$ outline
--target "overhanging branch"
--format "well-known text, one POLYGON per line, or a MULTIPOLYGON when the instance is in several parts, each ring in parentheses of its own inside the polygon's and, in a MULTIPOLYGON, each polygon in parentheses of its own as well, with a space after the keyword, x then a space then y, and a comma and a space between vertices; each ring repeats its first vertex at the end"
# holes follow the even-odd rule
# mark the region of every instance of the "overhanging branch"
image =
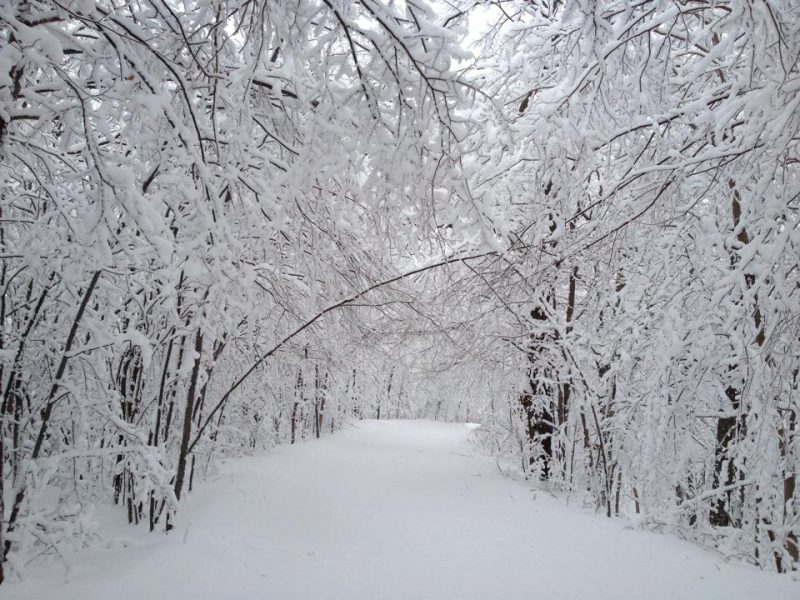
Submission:
POLYGON ((227 390, 206 417, 188 448, 187 453, 191 453, 214 416, 220 411, 230 397, 258 367, 287 343, 327 314, 338 309, 352 304, 364 296, 377 289, 426 271, 438 268, 449 264, 482 258, 497 255, 498 251, 488 251, 482 253, 467 255, 456 255, 425 266, 419 267, 374 284, 321 310, 284 337, 268 351, 260 356, 227 390))

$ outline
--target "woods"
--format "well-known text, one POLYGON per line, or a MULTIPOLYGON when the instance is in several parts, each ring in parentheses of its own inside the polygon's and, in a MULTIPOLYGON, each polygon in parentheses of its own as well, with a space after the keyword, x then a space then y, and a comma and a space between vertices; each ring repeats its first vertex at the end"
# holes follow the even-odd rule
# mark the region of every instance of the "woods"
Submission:
POLYGON ((797 141, 798 123, 797 64, 797 30, 790 5, 687 2, 669 6, 657 4, 532 8, 512 26, 504 21, 493 30, 511 59, 491 94, 508 99, 505 121, 516 145, 496 158, 489 196, 522 191, 533 200, 499 212, 510 242, 527 248, 514 262, 514 273, 493 270, 493 286, 501 288, 516 316, 524 315, 526 328, 510 320, 506 335, 516 337, 529 382, 519 391, 520 453, 538 459, 540 475, 569 490, 584 488, 609 515, 627 504, 654 522, 781 572, 797 565, 796 444, 798 330, 797 227, 797 141), (531 286, 524 303, 513 305, 524 282, 531 286), (517 277, 520 285, 508 286, 506 277, 517 277))
POLYGON ((7 1, 0 8, 0 509, 0 583, 40 553, 68 554, 97 540, 92 507, 112 501, 132 524, 169 531, 180 518, 180 501, 220 458, 319 437, 357 418, 430 418, 480 421, 479 441, 504 468, 611 515, 638 515, 644 527, 669 531, 770 571, 789 572, 800 566, 800 502, 797 497, 800 395, 800 6, 788 0, 450 2, 365 0, 7 1))

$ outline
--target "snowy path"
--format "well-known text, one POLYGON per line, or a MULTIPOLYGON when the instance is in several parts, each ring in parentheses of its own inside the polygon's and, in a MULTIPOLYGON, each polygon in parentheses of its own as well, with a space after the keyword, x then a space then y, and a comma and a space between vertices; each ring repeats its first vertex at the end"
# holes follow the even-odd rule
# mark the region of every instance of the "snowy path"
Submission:
POLYGON ((800 583, 746 566, 726 564, 715 555, 673 538, 625 529, 622 523, 570 508, 540 492, 535 496, 526 484, 502 478, 491 460, 472 454, 466 442, 467 429, 463 425, 387 421, 362 423, 327 439, 279 449, 259 457, 230 461, 215 480, 203 484, 192 496, 175 535, 146 534, 130 528, 118 529, 131 540, 123 547, 79 553, 67 584, 60 568, 32 571, 27 581, 0 587, 3 600, 151 600, 256 599, 371 600, 392 599, 605 600, 714 600, 799 600, 800 583))

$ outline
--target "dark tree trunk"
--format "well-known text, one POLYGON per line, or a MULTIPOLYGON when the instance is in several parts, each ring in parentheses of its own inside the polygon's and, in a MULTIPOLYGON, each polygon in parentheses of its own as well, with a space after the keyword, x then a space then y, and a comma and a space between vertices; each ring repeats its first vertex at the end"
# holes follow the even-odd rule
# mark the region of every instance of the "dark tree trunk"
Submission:
MULTIPOLYGON (((725 394, 729 402, 729 415, 719 418, 717 422, 713 485, 714 489, 734 485, 738 470, 734 458, 735 445, 746 436, 746 412, 742 403, 743 383, 735 382, 726 387, 725 394)), ((713 527, 740 526, 740 520, 731 514, 732 489, 723 492, 716 498, 709 515, 709 522, 713 527)), ((739 243, 744 246, 750 242, 746 228, 741 225, 741 197, 733 179, 728 184, 732 191, 731 209, 734 232, 739 243)), ((756 331, 756 342, 761 348, 765 341, 765 336, 762 317, 756 297, 754 311, 752 316, 756 331)), ((730 251, 730 265, 733 270, 739 263, 739 257, 735 250, 730 251)), ((755 284, 754 275, 745 273, 745 282, 748 289, 755 284)), ((729 369, 731 376, 735 377, 740 365, 731 365, 729 369)), ((743 473, 739 472, 739 476, 743 479, 743 473)))
POLYGON ((190 383, 185 406, 181 441, 174 487, 176 499, 180 500, 184 482, 193 422, 192 418, 197 391, 202 356, 203 336, 200 328, 198 328, 195 338, 195 342, 194 349, 196 354, 192 371, 190 383))
MULTIPOLYGON (((541 456, 537 457, 531 454, 529 458, 529 467, 539 463, 541 478, 547 480, 551 475, 551 465, 553 458, 553 439, 556 429, 553 414, 553 391, 550 385, 544 382, 545 368, 543 362, 543 355, 546 343, 550 337, 543 327, 539 332, 531 334, 528 358, 529 364, 528 374, 530 390, 519 397, 519 401, 525 422, 526 434, 528 445, 532 448, 541 448, 541 456)), ((547 320, 547 315, 541 307, 535 307, 531 313, 531 318, 536 322, 544 324, 547 320)))
MULTIPOLYGON (((732 452, 733 448, 738 440, 742 438, 744 424, 742 419, 735 415, 718 418, 717 422, 713 488, 733 486, 736 479, 736 467, 732 452)), ((721 527, 725 527, 739 524, 731 515, 730 504, 732 491, 728 490, 716 499, 709 516, 710 525, 721 527)), ((730 385, 726 390, 726 394, 731 404, 731 410, 734 414, 740 410, 740 400, 738 390, 730 385)))

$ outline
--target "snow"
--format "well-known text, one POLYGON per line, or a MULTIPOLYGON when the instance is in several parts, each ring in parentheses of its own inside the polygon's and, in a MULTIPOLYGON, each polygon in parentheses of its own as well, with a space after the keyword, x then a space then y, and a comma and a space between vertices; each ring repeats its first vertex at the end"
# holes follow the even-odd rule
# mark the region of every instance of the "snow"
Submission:
POLYGON ((800 584, 788 577, 761 571, 748 565, 725 563, 719 556, 669 536, 634 530, 622 520, 609 520, 532 489, 530 483, 503 478, 489 458, 475 452, 467 441, 473 426, 419 421, 364 421, 326 439, 276 449, 264 455, 227 461, 213 479, 201 484, 187 500, 176 531, 169 535, 118 525, 111 534, 130 538, 105 549, 79 552, 66 582, 63 569, 52 564, 32 567, 25 582, 10 581, 2 587, 3 600, 210 599, 460 599, 564 599, 775 600, 800 598, 800 584))

